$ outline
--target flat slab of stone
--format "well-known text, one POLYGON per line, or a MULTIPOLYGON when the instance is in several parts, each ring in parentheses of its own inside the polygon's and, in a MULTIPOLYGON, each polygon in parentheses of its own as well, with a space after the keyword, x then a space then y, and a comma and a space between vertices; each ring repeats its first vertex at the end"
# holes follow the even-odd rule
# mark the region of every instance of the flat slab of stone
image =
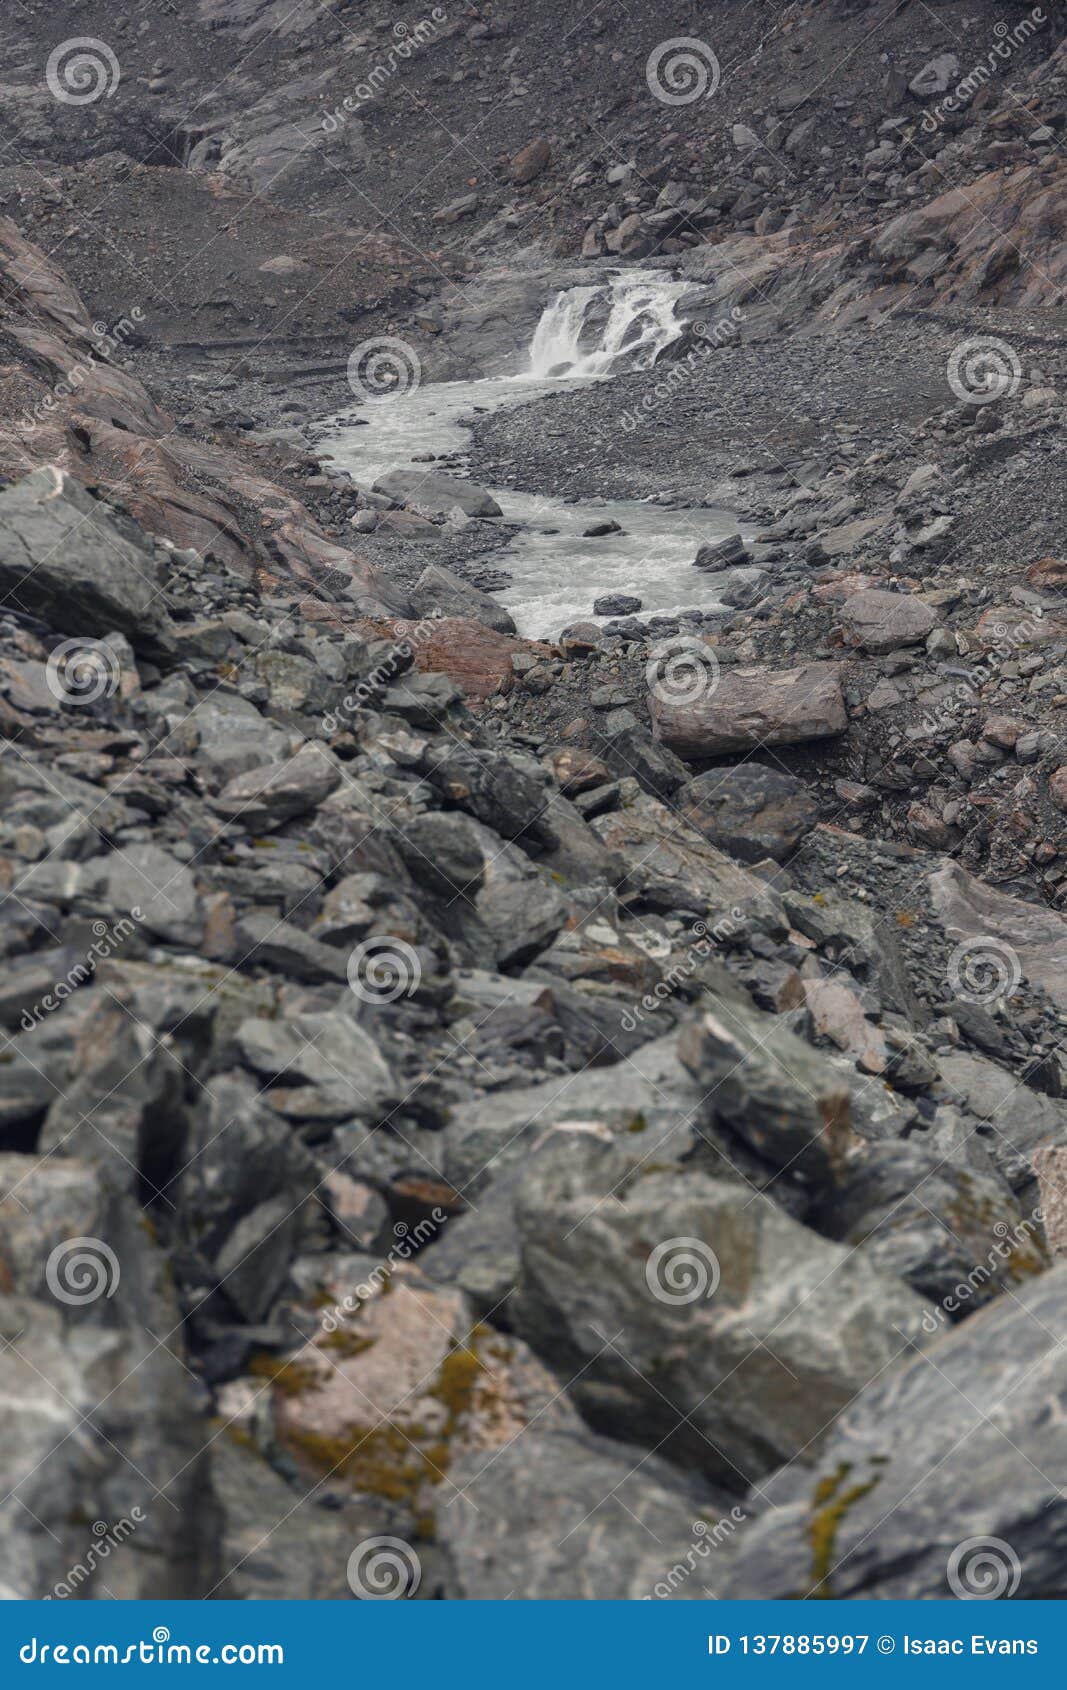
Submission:
POLYGON ((761 666, 723 670, 705 693, 691 701, 677 702, 651 694, 650 709, 655 737, 683 758, 693 761, 767 745, 791 744, 841 734, 848 724, 841 684, 841 667, 831 663, 808 663, 792 669, 772 670, 761 666))
POLYGON ((457 507, 466 515, 472 517, 498 517, 503 513, 494 498, 484 489, 471 482, 436 473, 413 469, 390 472, 373 483, 373 491, 385 494, 396 502, 416 510, 444 516, 457 507))
POLYGON ((955 863, 948 863, 930 876, 929 884, 935 910, 949 938, 960 944, 989 940, 985 948, 1011 972, 1011 951, 1016 956, 1021 973, 1030 981, 1043 987, 1060 1010, 1067 1010, 1067 920, 1056 912, 1012 897, 981 882, 955 863))

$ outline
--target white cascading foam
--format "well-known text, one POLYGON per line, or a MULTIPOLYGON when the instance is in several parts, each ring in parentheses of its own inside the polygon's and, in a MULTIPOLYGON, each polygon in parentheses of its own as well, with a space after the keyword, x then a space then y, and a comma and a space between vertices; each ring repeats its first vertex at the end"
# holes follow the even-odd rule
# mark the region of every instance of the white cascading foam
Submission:
POLYGON ((588 379, 610 374, 618 363, 632 370, 651 367, 665 348, 683 332, 675 317, 675 305, 689 285, 656 273, 633 271, 618 274, 607 287, 583 286, 561 292, 543 313, 533 337, 527 380, 588 379), (607 293, 609 301, 608 315, 598 345, 582 350, 581 340, 593 302, 607 293))

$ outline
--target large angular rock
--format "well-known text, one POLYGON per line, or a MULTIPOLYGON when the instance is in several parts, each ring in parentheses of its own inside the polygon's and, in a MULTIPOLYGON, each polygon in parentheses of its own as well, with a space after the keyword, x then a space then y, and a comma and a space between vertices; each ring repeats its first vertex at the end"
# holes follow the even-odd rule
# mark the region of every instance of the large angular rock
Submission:
POLYGON ((1067 1394, 1067 1267, 1063 1265, 981 1312, 922 1353, 902 1360, 862 1391, 812 1461, 799 1462, 761 1485, 757 1519, 735 1540, 718 1589, 722 1598, 804 1598, 948 1599, 961 1594, 1061 1600, 1067 1540, 1067 1462, 1061 1430, 1062 1405, 1067 1394))
POLYGON ((838 665, 826 663, 807 663, 793 669, 733 668, 723 670, 717 680, 692 701, 677 701, 651 693, 650 708, 655 737, 688 761, 708 759, 730 752, 756 749, 765 745, 791 744, 840 734, 848 726, 838 665))
POLYGON ((451 738, 436 743, 425 759, 423 773, 445 801, 465 811, 506 840, 526 837, 547 847, 555 843, 549 810, 555 793, 546 787, 543 768, 533 759, 514 753, 491 750, 480 750, 451 738))
POLYGON ((112 507, 92 497, 81 484, 57 467, 47 466, 0 492, 0 594, 9 605, 39 617, 60 634, 100 637, 116 629, 127 636, 136 649, 156 656, 167 648, 163 579, 151 542, 130 521, 121 519, 112 507))
POLYGON ((938 624, 938 614, 932 607, 916 597, 872 588, 851 595, 842 606, 840 618, 850 642, 872 653, 886 653, 904 647, 921 643, 938 624))
POLYGON ((600 726, 598 737, 605 757, 615 773, 624 777, 632 774, 644 788, 658 798, 666 799, 685 782, 687 774, 686 766, 664 746, 655 743, 630 710, 622 708, 607 712, 600 726))
POLYGON ((934 907, 950 941, 971 948, 967 954, 980 958, 985 951, 994 981, 999 970, 1009 986, 1016 969, 1019 975, 1043 987, 1060 1010, 1067 1010, 1067 920, 1061 915, 1038 904, 1021 901, 976 879, 956 863, 946 862, 930 876, 929 885, 934 907))
POLYGON ((226 1577, 211 1593, 214 1600, 338 1601, 355 1599, 345 1571, 354 1546, 371 1537, 398 1534, 378 1501, 365 1499, 340 1500, 334 1491, 324 1507, 317 1496, 307 1497, 307 1484, 288 1485, 263 1456, 237 1439, 244 1428, 228 1426, 211 1441, 212 1480, 225 1522, 219 1551, 226 1577))
POLYGON ((817 1183, 841 1174, 847 1155, 859 1146, 851 1126, 849 1090, 842 1076, 822 1055, 788 1029, 779 1018, 725 998, 684 1029, 679 1038, 679 1057, 705 1090, 707 1104, 728 1121, 739 1136, 768 1164, 780 1172, 788 1169, 817 1183))
POLYGON ((624 808, 593 820, 592 829, 621 860, 626 872, 619 888, 622 897, 638 899, 647 907, 669 910, 689 910, 707 918, 713 940, 723 943, 744 932, 748 923, 778 920, 782 927, 780 901, 774 890, 713 845, 695 829, 653 798, 636 792, 624 808))
POLYGON ((423 571, 411 592, 412 601, 417 612, 422 616, 436 610, 446 616, 472 619, 500 633, 515 635, 516 626, 511 614, 489 594, 467 582, 443 565, 431 564, 423 571))
POLYGON ((596 1429, 641 1442, 733 1489, 745 1489, 778 1460, 790 1460, 822 1436, 831 1418, 919 1336, 928 1305, 855 1254, 812 1233, 751 1187, 685 1168, 667 1168, 577 1122, 556 1132, 531 1160, 516 1206, 522 1256, 521 1283, 510 1305, 516 1330, 573 1385, 574 1398, 596 1429))
POLYGON ((1050 1265, 1039 1223, 1026 1218, 987 1155, 985 1169, 954 1165, 940 1150, 928 1149, 915 1139, 873 1145, 850 1169, 824 1210, 822 1229, 831 1236, 858 1248, 888 1276, 904 1278, 916 1291, 941 1305, 949 1319, 965 1317, 1006 1289, 1018 1288, 1050 1265))
POLYGON ((284 762, 269 764, 235 776, 212 802, 212 808, 227 819, 239 823, 249 834, 271 831, 292 818, 318 806, 341 783, 340 769, 321 751, 313 746, 284 762))
POLYGON ((751 762, 731 767, 719 767, 691 780, 674 799, 680 811, 709 841, 743 861, 757 862, 769 856, 783 862, 817 820, 817 805, 805 782, 782 771, 751 762))
POLYGON ((389 1065, 370 1034, 343 1012, 299 1013, 282 1021, 253 1018, 241 1024, 234 1041, 243 1062, 269 1084, 263 1096, 284 1114, 301 1119, 367 1119, 375 1123, 401 1095, 389 1065))
POLYGON ((459 1458, 450 1473, 466 1499, 439 1511, 439 1537, 450 1556, 456 1586, 448 1594, 467 1600, 503 1600, 520 1595, 526 1600, 705 1600, 712 1597, 725 1550, 717 1547, 737 1529, 741 1509, 692 1480, 685 1481, 663 1461, 582 1430, 545 1430, 535 1423, 500 1451, 459 1458))
POLYGON ((184 1087, 187 1073, 171 1041, 163 1039, 139 1016, 136 992, 111 990, 101 984, 83 992, 89 1007, 79 1026, 72 1081, 52 1103, 40 1137, 40 1150, 79 1157, 102 1168, 114 1185, 136 1193, 145 1181, 148 1190, 160 1190, 176 1172, 185 1140, 184 1087))
POLYGON ((196 1394, 185 1366, 163 1344, 140 1329, 64 1322, 61 1304, 0 1294, 0 1397, 5 1405, 5 1428, 0 1450, 0 1587, 7 1598, 151 1599, 204 1597, 221 1571, 217 1558, 218 1512, 211 1493, 205 1452, 211 1433, 197 1411, 196 1394))
POLYGON ((453 478, 443 474, 412 469, 392 471, 374 482, 373 491, 384 494, 399 504, 432 514, 446 514, 457 507, 468 517, 496 517, 502 514, 500 507, 487 491, 471 482, 453 478))
POLYGON ((175 713, 175 720, 196 730, 198 765, 205 766, 213 781, 226 782, 235 776, 262 766, 265 762, 281 761, 289 749, 292 736, 266 717, 248 700, 219 686, 187 712, 184 708, 175 713))
POLYGON ((79 912, 126 919, 173 943, 195 946, 203 933, 203 917, 193 872, 161 847, 150 843, 131 844, 85 862, 65 862, 50 858, 27 869, 22 878, 23 895, 79 912))

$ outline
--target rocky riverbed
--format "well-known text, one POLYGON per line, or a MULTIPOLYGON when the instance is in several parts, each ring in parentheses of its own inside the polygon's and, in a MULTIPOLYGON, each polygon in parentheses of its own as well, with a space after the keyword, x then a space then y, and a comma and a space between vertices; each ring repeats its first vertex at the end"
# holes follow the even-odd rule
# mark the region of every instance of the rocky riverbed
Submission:
MULTIPOLYGON (((0 1394, 9 1407, 0 1464, 0 1592, 8 1597, 337 1599, 1064 1596, 1058 1408, 1067 1386, 1067 807, 1062 154, 1067 78, 1049 20, 1013 36, 1009 63, 926 129, 995 13, 961 9, 790 7, 770 24, 713 9, 723 93, 668 105, 645 77, 658 43, 694 27, 682 8, 638 6, 628 32, 562 5, 442 19, 355 109, 342 103, 349 79, 386 61, 394 15, 202 0, 193 18, 153 4, 116 26, 117 88, 80 106, 13 58, 14 155, 2 168, 0 438, 0 1394), (400 453, 404 396, 520 381, 554 300, 590 289, 575 370, 541 368, 524 401, 472 411, 461 433, 400 453), (637 270, 677 316, 647 358, 608 332, 618 274, 637 270), (540 543, 552 538, 573 613, 530 624, 540 543), (558 85, 544 55, 571 27, 577 32, 558 85), (834 41, 843 64, 829 92, 814 74, 834 41), (468 154, 441 158, 442 134, 459 124, 468 154)), ((27 5, 22 24, 43 64, 56 43, 52 9, 27 5)), ((78 27, 108 37, 111 14, 85 4, 78 27)))

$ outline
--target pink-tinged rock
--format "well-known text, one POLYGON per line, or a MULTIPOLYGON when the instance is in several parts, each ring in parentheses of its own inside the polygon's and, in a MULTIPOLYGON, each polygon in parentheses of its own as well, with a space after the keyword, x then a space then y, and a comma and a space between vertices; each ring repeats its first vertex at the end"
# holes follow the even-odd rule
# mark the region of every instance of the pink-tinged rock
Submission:
POLYGON ((854 1058, 863 1071, 873 1074, 883 1073, 887 1064, 888 1054, 884 1038, 880 1030, 868 1021, 859 1001, 849 988, 836 980, 804 980, 803 985, 807 1008, 816 1034, 829 1038, 838 1048, 854 1058))
POLYGON ((724 669, 705 693, 690 702, 674 702, 651 693, 650 708, 655 738, 684 758, 696 761, 724 753, 799 742, 842 734, 847 725, 839 665, 812 662, 784 671, 760 667, 724 669))
POLYGON ((468 702, 479 703, 496 693, 510 690, 513 678, 512 656, 519 651, 546 658, 553 656, 551 647, 498 632, 480 622, 467 618, 445 617, 429 621, 413 622, 395 621, 385 631, 409 642, 413 650, 415 667, 421 671, 444 674, 461 688, 468 702))
POLYGON ((1061 811, 1067 812, 1067 765, 1061 765, 1049 778, 1049 792, 1053 801, 1061 811))
POLYGON ((948 863, 929 877, 933 906, 949 938, 955 943, 991 937, 1015 953, 1022 976, 1042 986, 1059 1009, 1067 1011, 1067 919, 1049 909, 1011 897, 983 883, 956 864, 948 863))
POLYGON ((522 148, 512 157, 509 168, 512 181, 520 185, 529 183, 542 173, 551 160, 551 147, 546 139, 538 138, 522 148))
POLYGON ((550 1427, 576 1427, 577 1419, 552 1376, 522 1343, 477 1324, 472 1306, 462 1292, 428 1285, 409 1262, 394 1260, 406 1247, 401 1239, 391 1256, 359 1280, 343 1278, 344 1257, 332 1257, 315 1307, 303 1316, 319 1321, 317 1335, 274 1368, 273 1411, 278 1440, 307 1471, 425 1510, 455 1494, 448 1477, 451 1464, 462 1455, 499 1449, 520 1435, 533 1420, 550 1427))
POLYGON ((1053 1255, 1058 1258, 1067 1257, 1067 1148, 1047 1146, 1032 1153, 1029 1159, 1037 1177, 1039 1194, 1038 1205, 1042 1213, 1046 1238, 1053 1255))
POLYGON ((972 637, 978 645, 1000 651, 1006 659, 1019 650, 1052 642, 1067 640, 1067 619, 1053 615, 1038 616, 1036 612, 1023 609, 1018 606, 992 607, 983 613, 972 632, 972 637))

